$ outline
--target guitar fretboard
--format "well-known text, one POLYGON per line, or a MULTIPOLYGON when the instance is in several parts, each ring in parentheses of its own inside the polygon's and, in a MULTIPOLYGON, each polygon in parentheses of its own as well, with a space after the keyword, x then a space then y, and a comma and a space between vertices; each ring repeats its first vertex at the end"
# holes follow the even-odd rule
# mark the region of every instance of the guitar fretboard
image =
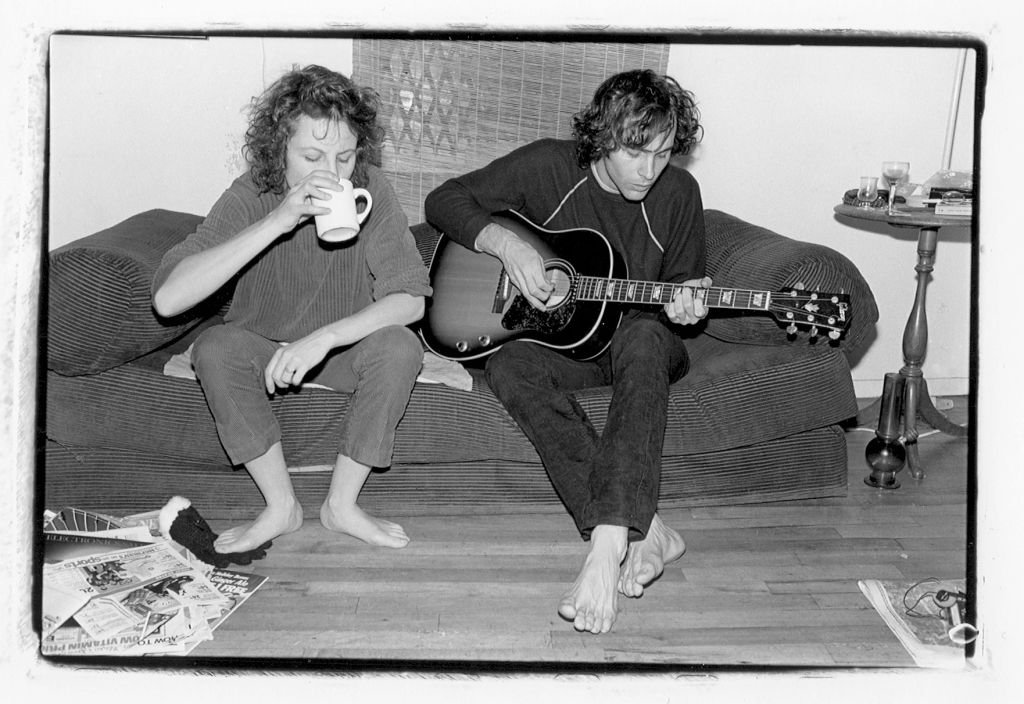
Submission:
MULTIPOLYGON (((644 281, 640 281, 581 276, 577 278, 576 298, 580 300, 663 305, 671 301, 685 285, 644 281)), ((767 291, 712 287, 707 289, 693 288, 695 294, 707 307, 752 310, 768 310, 772 295, 767 291)))

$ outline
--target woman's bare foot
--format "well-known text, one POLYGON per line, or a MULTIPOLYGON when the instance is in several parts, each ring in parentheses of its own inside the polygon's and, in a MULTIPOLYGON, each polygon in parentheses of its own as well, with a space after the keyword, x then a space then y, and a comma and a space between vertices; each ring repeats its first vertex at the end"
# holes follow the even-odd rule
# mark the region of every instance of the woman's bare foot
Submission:
POLYGON ((617 600, 616 581, 619 571, 619 567, 626 552, 627 531, 625 527, 600 525, 594 529, 591 536, 591 549, 578 576, 559 604, 558 611, 563 618, 573 621, 574 628, 578 631, 588 631, 595 634, 606 633, 611 629, 617 614, 617 600))
POLYGON ((214 542, 215 552, 222 553, 245 552, 259 547, 283 534, 297 531, 303 525, 302 507, 296 501, 284 501, 267 506, 255 520, 248 524, 233 527, 221 534, 214 542))
POLYGON ((410 539, 400 524, 371 516, 354 503, 343 507, 333 507, 328 499, 321 507, 320 516, 322 524, 329 530, 347 534, 374 546, 397 548, 405 547, 410 539))
POLYGON ((679 558, 685 550, 685 543, 679 533, 663 523, 659 516, 655 514, 645 539, 630 543, 619 573, 618 591, 627 596, 636 598, 642 596, 645 587, 662 574, 665 565, 679 558))

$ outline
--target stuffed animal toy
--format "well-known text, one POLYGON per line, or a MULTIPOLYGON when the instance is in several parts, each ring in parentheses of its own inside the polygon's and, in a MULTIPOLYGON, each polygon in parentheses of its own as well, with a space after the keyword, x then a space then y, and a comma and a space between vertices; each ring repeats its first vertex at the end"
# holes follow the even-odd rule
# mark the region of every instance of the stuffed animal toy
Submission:
POLYGON ((231 564, 248 565, 254 560, 265 558, 267 549, 272 545, 271 540, 252 550, 242 552, 226 553, 217 552, 214 548, 214 542, 218 537, 188 499, 180 496, 176 496, 171 498, 159 512, 159 526, 161 534, 166 538, 174 541, 191 551, 199 560, 219 568, 224 568, 231 564))

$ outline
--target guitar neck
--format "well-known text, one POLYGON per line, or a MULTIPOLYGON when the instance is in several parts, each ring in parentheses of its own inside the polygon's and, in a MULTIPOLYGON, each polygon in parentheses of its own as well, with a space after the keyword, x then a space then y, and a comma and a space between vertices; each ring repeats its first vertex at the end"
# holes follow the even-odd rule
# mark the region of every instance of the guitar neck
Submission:
MULTIPOLYGON (((586 301, 605 301, 619 303, 663 305, 671 301, 679 291, 687 287, 682 284, 675 284, 580 276, 577 281, 576 299, 586 301)), ((768 291, 726 288, 718 287, 702 288, 690 287, 696 297, 710 308, 721 308, 764 311, 769 309, 772 294, 768 291)))

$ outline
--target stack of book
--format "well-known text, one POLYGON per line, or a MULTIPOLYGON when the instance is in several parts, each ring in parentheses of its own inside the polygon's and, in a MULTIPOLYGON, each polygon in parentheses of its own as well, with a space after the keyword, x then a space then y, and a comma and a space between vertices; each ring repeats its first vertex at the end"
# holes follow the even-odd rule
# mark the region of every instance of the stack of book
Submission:
POLYGON ((931 188, 928 199, 923 202, 929 205, 934 205, 936 215, 971 217, 973 213, 973 191, 967 190, 958 190, 943 188, 931 188))
POLYGON ((74 508, 66 508, 56 513, 48 511, 44 514, 42 587, 42 634, 41 651, 43 655, 119 655, 124 656, 188 654, 203 641, 213 639, 213 631, 267 580, 264 576, 228 569, 216 568, 196 560, 187 549, 159 535, 157 512, 119 518, 74 508))
POLYGON ((948 203, 940 202, 935 205, 935 212, 937 215, 956 216, 961 216, 970 217, 973 213, 973 205, 972 201, 966 201, 955 203, 948 203))

